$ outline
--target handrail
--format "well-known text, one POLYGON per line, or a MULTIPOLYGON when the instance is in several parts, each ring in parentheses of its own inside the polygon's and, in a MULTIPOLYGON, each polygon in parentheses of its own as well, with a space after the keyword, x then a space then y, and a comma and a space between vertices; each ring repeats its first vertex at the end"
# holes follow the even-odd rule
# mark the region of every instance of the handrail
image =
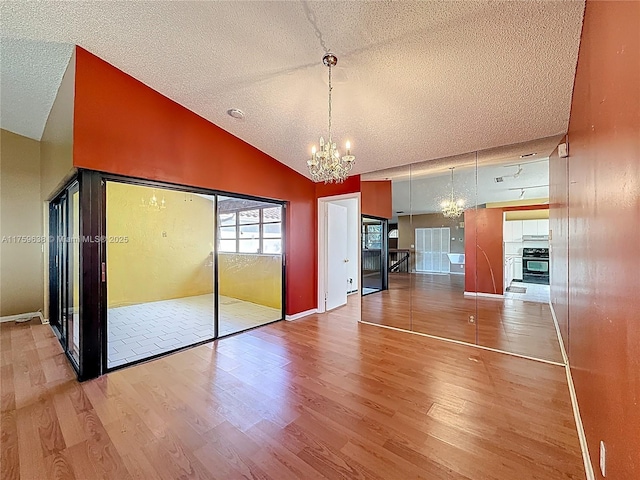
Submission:
POLYGON ((410 254, 408 250, 407 250, 401 250, 397 252, 405 251, 405 255, 404 256, 389 267, 389 271, 392 272, 400 270, 400 266, 401 267, 403 263, 407 262, 407 265, 410 255, 410 254))

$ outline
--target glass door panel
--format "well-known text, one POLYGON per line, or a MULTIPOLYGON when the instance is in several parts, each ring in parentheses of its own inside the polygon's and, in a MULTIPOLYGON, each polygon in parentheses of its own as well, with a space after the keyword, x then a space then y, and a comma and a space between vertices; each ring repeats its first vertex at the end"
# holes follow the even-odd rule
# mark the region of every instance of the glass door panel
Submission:
POLYGON ((215 196, 109 181, 106 184, 106 237, 107 323, 107 369, 139 361, 214 338, 215 300, 214 290, 215 196))
POLYGON ((271 202, 228 196, 219 195, 217 220, 218 242, 217 267, 218 336, 224 336, 283 319, 283 294, 284 210, 282 205, 271 202))
POLYGON ((79 190, 77 182, 69 189, 68 214, 68 225, 69 233, 67 245, 68 271, 68 276, 66 298, 69 303, 67 310, 67 348, 69 353, 74 360, 79 364, 79 322, 80 304, 79 300, 80 272, 80 237, 79 190))
POLYGON ((79 187, 78 183, 74 182, 60 195, 49 204, 49 232, 52 239, 49 246, 50 264, 50 322, 58 332, 61 342, 66 353, 71 357, 76 368, 80 365, 79 316, 80 307, 79 300, 80 270, 79 262, 80 246, 79 187))

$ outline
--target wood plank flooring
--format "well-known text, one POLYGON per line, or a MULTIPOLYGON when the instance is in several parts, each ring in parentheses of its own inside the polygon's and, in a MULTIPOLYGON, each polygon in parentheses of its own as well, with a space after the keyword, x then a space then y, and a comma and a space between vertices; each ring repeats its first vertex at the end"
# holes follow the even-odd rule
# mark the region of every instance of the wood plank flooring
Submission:
POLYGON ((110 374, 79 385, 48 325, 1 325, 1 479, 24 479, 261 479, 468 479, 473 480, 584 479, 584 472, 563 368, 358 323, 359 298, 352 298, 350 305, 325 315, 316 315, 293 322, 281 322, 110 374))
POLYGON ((549 304, 506 299, 464 297, 464 275, 389 274, 389 290, 362 297, 362 321, 375 323, 480 345, 509 352, 557 362, 563 361, 549 304), (469 323, 469 315, 475 316, 476 324, 469 323))

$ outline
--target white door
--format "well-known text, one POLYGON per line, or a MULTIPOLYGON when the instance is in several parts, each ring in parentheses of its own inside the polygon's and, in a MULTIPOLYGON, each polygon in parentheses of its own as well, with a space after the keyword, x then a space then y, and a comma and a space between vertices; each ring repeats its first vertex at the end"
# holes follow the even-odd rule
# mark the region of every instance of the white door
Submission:
POLYGON ((450 228, 415 228, 415 241, 416 271, 423 272, 450 273, 450 262, 447 254, 450 253, 450 228))
POLYGON ((347 302, 347 291, 348 271, 347 267, 348 257, 348 231, 347 227, 348 223, 347 208, 343 206, 327 203, 327 220, 327 266, 326 311, 330 310, 346 304, 347 302))

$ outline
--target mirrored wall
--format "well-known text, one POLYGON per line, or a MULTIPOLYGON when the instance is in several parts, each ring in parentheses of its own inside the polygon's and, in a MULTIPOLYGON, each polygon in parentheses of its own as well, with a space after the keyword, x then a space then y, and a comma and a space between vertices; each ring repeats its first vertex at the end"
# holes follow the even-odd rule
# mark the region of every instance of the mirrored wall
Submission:
POLYGON ((562 358, 549 302, 549 259, 548 158, 560 139, 547 138, 536 141, 419 163, 364 175, 363 180, 391 179, 392 183, 394 217, 388 221, 394 237, 386 254, 388 258, 388 289, 362 296, 362 321, 560 363, 562 358))

